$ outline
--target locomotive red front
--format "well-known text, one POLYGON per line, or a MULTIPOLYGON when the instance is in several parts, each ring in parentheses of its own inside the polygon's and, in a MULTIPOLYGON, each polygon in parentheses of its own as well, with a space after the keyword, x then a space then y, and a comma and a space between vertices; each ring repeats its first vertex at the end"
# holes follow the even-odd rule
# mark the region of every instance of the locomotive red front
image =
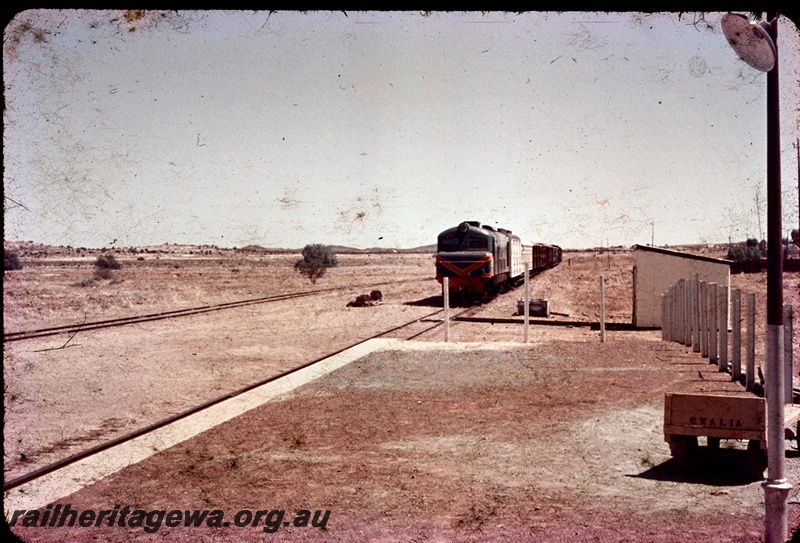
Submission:
POLYGON ((444 277, 448 277, 449 290, 452 294, 486 299, 497 293, 502 287, 510 285, 522 279, 524 272, 524 263, 529 262, 531 273, 537 272, 557 264, 561 259, 561 248, 554 246, 524 243, 509 230, 483 225, 476 221, 466 221, 439 234, 438 239, 436 259, 436 280, 443 285, 444 277))

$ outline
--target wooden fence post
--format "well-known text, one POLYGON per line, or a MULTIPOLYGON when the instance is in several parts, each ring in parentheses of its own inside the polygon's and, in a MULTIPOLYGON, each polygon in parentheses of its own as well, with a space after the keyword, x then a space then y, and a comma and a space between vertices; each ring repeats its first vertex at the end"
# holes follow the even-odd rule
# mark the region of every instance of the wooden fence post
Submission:
POLYGON ((528 343, 529 341, 530 308, 529 285, 529 271, 530 263, 525 261, 524 266, 524 336, 524 343, 528 343))
POLYGON ((701 338, 701 356, 708 359, 709 353, 708 312, 707 287, 707 281, 700 281, 700 316, 701 338))
POLYGON ((718 356, 717 354, 718 344, 717 329, 719 320, 718 315, 718 291, 716 282, 710 282, 708 288, 708 295, 710 303, 709 312, 709 329, 710 333, 709 342, 709 363, 717 364, 718 360, 718 356))
POLYGON ((604 276, 600 275, 599 279, 600 293, 600 339, 601 343, 605 342, 605 315, 604 292, 604 276))
POLYGON ((750 392, 754 391, 755 381, 755 293, 748 293, 746 300, 747 301, 746 308, 746 347, 747 351, 746 384, 746 390, 750 392))
POLYGON ((699 320, 699 296, 698 273, 693 273, 691 281, 691 314, 692 336, 692 348, 693 352, 700 352, 699 320))
POLYGON ((669 314, 670 318, 669 323, 669 340, 672 342, 676 341, 676 331, 675 324, 677 317, 677 311, 675 301, 675 297, 676 285, 672 284, 669 289, 669 314))
POLYGON ((741 289, 732 289, 731 293, 732 299, 732 323, 733 327, 732 346, 732 380, 739 381, 741 377, 741 313, 741 289))
POLYGON ((719 361, 719 372, 726 372, 728 369, 728 288, 726 285, 718 285, 719 335, 719 351, 718 355, 719 361))
POLYGON ((692 347, 692 328, 691 305, 691 279, 686 279, 684 286, 684 304, 685 322, 684 326, 685 332, 685 345, 688 347, 692 347))
POLYGON ((683 346, 687 345, 686 338, 687 337, 686 330, 686 283, 685 279, 681 279, 679 283, 680 323, 680 328, 679 332, 680 342, 683 346))
POLYGON ((691 326, 692 322, 691 315, 691 279, 686 279, 684 283, 684 313, 685 317, 684 326, 684 334, 685 340, 684 344, 688 347, 692 347, 692 330, 691 326))
POLYGON ((449 319, 449 278, 444 276, 443 281, 443 297, 444 313, 445 335, 445 342, 449 342, 450 338, 449 319))
POLYGON ((682 339, 681 332, 681 284, 678 280, 673 286, 674 291, 672 294, 672 306, 675 310, 675 316, 673 319, 673 324, 672 328, 674 332, 672 335, 672 340, 676 343, 680 343, 682 339))

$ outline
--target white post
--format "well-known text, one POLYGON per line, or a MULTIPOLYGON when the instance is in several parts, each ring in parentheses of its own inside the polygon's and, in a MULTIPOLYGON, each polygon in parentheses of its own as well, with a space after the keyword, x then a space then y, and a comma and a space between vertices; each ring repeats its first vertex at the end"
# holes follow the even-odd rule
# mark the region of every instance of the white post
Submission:
POLYGON ((445 336, 445 342, 449 342, 450 338, 449 322, 449 278, 444 276, 443 281, 443 298, 444 314, 445 336))
POLYGON ((682 290, 680 282, 679 280, 675 285, 674 295, 675 301, 674 337, 674 342, 683 343, 682 314, 682 298, 681 294, 682 290))
POLYGON ((785 396, 784 403, 793 404, 793 360, 792 345, 793 313, 793 306, 787 303, 783 306, 784 328, 784 340, 783 344, 784 354, 784 384, 785 396))
POLYGON ((671 285, 667 290, 667 341, 673 341, 675 337, 672 332, 672 323, 675 319, 675 308, 672 304, 672 292, 674 288, 674 285, 671 285))
POLYGON ((529 292, 529 271, 530 263, 525 261, 524 266, 524 343, 529 343, 529 337, 530 303, 529 292))
POLYGON ((716 364, 718 361, 718 344, 717 329, 719 320, 718 313, 718 294, 717 283, 711 282, 708 287, 708 294, 710 303, 709 314, 709 328, 710 332, 709 343, 709 362, 716 364))
POLYGON ((692 348, 693 352, 700 352, 699 318, 699 294, 698 273, 693 273, 691 281, 691 314, 692 336, 692 348))
POLYGON ((748 293, 746 300, 746 339, 747 353, 746 357, 747 361, 746 374, 746 390, 750 392, 754 391, 755 379, 755 306, 756 302, 754 293, 748 293))
POLYGON ((599 279, 600 293, 600 341, 605 343, 605 318, 604 295, 604 276, 600 275, 599 279))
POLYGON ((683 343, 682 314, 682 298, 681 294, 682 290, 680 281, 677 281, 674 286, 674 294, 675 318, 674 320, 675 324, 674 328, 675 332, 674 337, 674 341, 678 343, 683 343))
POLYGON ((728 368, 728 291, 727 285, 719 285, 718 288, 719 301, 718 299, 719 309, 719 372, 727 372, 728 368))
POLYGON ((668 287, 666 296, 667 300, 667 321, 666 325, 667 331, 667 341, 672 341, 672 321, 675 317, 673 316, 672 309, 672 287, 668 287))
POLYGON ((679 333, 680 314, 679 295, 678 297, 679 289, 679 283, 675 283, 672 288, 672 305, 673 309, 672 318, 672 342, 680 342, 679 333))
POLYGON ((732 289, 731 293, 732 299, 732 323, 733 327, 732 346, 732 379, 739 382, 741 375, 741 320, 741 289, 732 289))
POLYGON ((691 280, 684 280, 684 344, 688 347, 692 346, 691 314, 691 280))
POLYGON ((701 356, 708 359, 709 353, 708 313, 707 284, 705 281, 701 281, 699 286, 700 288, 700 316, 701 338, 701 356))
POLYGON ((683 346, 688 345, 686 329, 686 317, 687 313, 686 308, 686 282, 684 278, 679 281, 679 293, 680 315, 679 341, 683 346))

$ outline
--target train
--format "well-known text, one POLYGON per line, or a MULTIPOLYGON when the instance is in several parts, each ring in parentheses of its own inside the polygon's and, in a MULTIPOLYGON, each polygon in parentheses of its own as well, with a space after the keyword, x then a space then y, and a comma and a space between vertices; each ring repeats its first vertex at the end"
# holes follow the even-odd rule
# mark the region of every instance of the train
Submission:
POLYGON ((555 245, 525 242, 510 230, 483 225, 478 221, 465 221, 440 233, 437 238, 436 269, 436 280, 444 287, 444 278, 448 277, 449 293, 456 298, 488 300, 502 290, 519 284, 524 278, 524 263, 529 263, 530 276, 555 266, 562 261, 562 249, 555 245))

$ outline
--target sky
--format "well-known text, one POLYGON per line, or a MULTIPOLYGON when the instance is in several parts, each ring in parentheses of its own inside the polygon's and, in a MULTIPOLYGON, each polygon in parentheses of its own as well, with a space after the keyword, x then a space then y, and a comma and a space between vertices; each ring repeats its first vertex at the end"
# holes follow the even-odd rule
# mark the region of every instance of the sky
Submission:
MULTIPOLYGON (((309 243, 405 248, 435 243, 438 232, 472 219, 514 231, 524 239, 572 248, 642 244, 722 243, 766 236, 766 76, 741 61, 721 33, 721 13, 467 12, 131 12, 78 10, 32 10, 17 14, 4 29, 4 239, 78 247, 122 247, 168 243, 299 248, 309 243)), ((800 110, 800 35, 795 22, 782 16, 779 23, 782 182, 784 233, 798 227, 798 131, 800 110)))

